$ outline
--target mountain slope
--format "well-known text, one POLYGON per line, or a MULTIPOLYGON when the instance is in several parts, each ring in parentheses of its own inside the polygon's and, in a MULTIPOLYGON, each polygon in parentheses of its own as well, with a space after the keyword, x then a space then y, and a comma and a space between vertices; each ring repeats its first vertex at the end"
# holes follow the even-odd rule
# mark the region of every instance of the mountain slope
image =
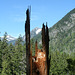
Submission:
POLYGON ((49 29, 50 41, 51 39, 50 43, 51 47, 55 50, 58 49, 56 50, 64 51, 70 53, 70 51, 75 51, 75 45, 74 47, 75 40, 74 35, 75 37, 75 9, 74 9, 71 11, 58 22, 51 28, 49 29))
MULTIPOLYGON (((58 50, 62 52, 63 51, 69 53, 74 52, 75 50, 75 44, 74 46, 75 42, 75 9, 72 10, 59 21, 54 25, 52 26, 54 27, 49 28, 49 32, 50 44, 50 49, 54 51, 54 50, 58 50)), ((39 44, 41 41, 41 33, 38 34, 38 35, 34 37, 34 40, 38 39, 39 44)))

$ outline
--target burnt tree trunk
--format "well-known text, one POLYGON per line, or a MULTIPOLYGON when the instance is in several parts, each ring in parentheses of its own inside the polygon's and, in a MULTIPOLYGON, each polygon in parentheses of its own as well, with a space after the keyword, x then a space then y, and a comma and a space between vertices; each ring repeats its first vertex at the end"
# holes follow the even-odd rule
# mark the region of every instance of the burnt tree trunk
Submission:
MULTIPOLYGON (((26 40, 26 75, 32 75, 33 73, 32 74, 33 70, 32 69, 33 69, 33 66, 37 67, 37 65, 33 65, 33 62, 32 62, 32 46, 30 50, 30 13, 29 13, 29 9, 27 9, 27 11, 26 11, 26 23, 25 23, 25 33, 26 33, 25 35, 26 35, 26 39, 25 40, 26 40), (33 65, 33 66, 32 65, 33 65)), ((44 62, 45 63, 45 68, 40 74, 41 75, 42 72, 42 75, 49 75, 49 69, 50 69, 50 60, 51 58, 49 58, 49 32, 48 32, 48 28, 46 23, 46 28, 45 28, 45 25, 43 24, 43 28, 42 28, 42 49, 45 54, 45 56, 46 58, 45 59, 47 60, 44 62)), ((35 44, 35 56, 37 56, 37 52, 38 52, 38 47, 37 47, 37 40, 35 44)), ((39 61, 38 63, 42 63, 39 61)), ((38 68, 36 70, 38 70, 38 68)), ((36 62, 37 63, 37 62, 36 62)), ((37 72, 36 73, 37 73, 37 72)))
POLYGON ((50 66, 50 62, 51 58, 49 58, 49 33, 47 25, 47 22, 46 25, 46 32, 45 36, 46 40, 45 39, 46 47, 46 52, 47 58, 46 56, 47 64, 47 75, 49 75, 50 66))
POLYGON ((46 47, 45 44, 45 25, 43 23, 42 32, 42 47, 44 52, 46 48, 44 47, 46 47))
POLYGON ((34 75, 32 73, 32 45, 31 43, 30 55, 30 75, 34 75))
MULTIPOLYGON (((42 48, 45 53, 46 56, 45 56, 47 59, 47 54, 46 51, 47 53, 46 48, 46 35, 45 31, 46 33, 45 26, 43 23, 42 32, 42 48)), ((47 60, 46 58, 45 67, 45 75, 47 75, 47 60)))
POLYGON ((37 46, 37 41, 36 39, 35 46, 35 56, 37 56, 38 47, 37 46))
POLYGON ((49 75, 50 65, 50 59, 52 58, 49 58, 49 34, 47 24, 46 22, 46 29, 44 24, 43 23, 42 34, 42 47, 45 52, 46 56, 46 61, 45 65, 46 63, 46 69, 45 67, 46 71, 46 75, 49 75))
POLYGON ((26 75, 30 75, 30 18, 29 13, 29 9, 27 9, 26 14, 26 19, 25 28, 25 32, 26 34, 25 33, 26 37, 26 75))

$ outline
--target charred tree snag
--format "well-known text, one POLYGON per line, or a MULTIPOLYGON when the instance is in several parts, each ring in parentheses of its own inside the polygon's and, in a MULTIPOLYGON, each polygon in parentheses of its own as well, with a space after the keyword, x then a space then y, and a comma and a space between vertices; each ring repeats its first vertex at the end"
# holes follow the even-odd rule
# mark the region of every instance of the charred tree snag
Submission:
POLYGON ((46 22, 46 28, 44 24, 43 23, 42 32, 42 49, 38 49, 37 40, 35 43, 35 56, 32 56, 32 44, 30 49, 30 14, 29 9, 27 9, 26 14, 26 21, 25 26, 26 40, 26 75, 49 75, 50 63, 50 59, 52 58, 48 58, 49 56, 49 34, 47 24, 46 22))
POLYGON ((47 59, 46 57, 47 63, 47 75, 49 75, 50 65, 50 59, 52 58, 48 58, 49 56, 49 34, 47 24, 46 22, 46 32, 45 36, 46 40, 45 39, 46 45, 46 51, 47 59))
POLYGON ((26 75, 30 75, 30 18, 29 13, 29 9, 27 9, 26 14, 26 20, 25 27, 26 39, 26 75))
POLYGON ((45 75, 47 75, 47 60, 46 57, 47 59, 46 47, 46 36, 45 31, 46 33, 45 26, 43 23, 42 32, 42 48, 45 53, 45 60, 46 58, 45 63, 45 75))
POLYGON ((36 39, 35 46, 35 56, 37 56, 38 49, 37 45, 37 41, 36 39))
POLYGON ((43 22, 42 33, 42 47, 45 52, 46 47, 45 49, 45 26, 43 22))
POLYGON ((43 23, 42 34, 42 47, 45 52, 46 57, 45 55, 46 59, 45 66, 46 74, 44 75, 49 75, 50 63, 50 59, 48 58, 49 56, 49 34, 47 24, 46 22, 46 29, 44 24, 43 23))
POLYGON ((32 44, 31 46, 30 57, 30 75, 32 75, 32 44))

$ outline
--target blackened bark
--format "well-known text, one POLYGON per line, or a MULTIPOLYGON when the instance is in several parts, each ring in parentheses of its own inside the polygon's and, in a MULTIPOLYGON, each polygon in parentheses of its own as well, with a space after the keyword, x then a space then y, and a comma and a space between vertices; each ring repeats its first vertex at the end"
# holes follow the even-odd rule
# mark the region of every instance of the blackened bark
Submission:
POLYGON ((32 43, 31 45, 30 56, 30 75, 34 75, 32 73, 32 43))
POLYGON ((42 49, 45 53, 46 57, 45 68, 45 75, 47 75, 47 55, 46 51, 47 53, 46 46, 46 34, 45 25, 43 23, 42 34, 42 48, 44 49, 42 49))
POLYGON ((45 36, 46 40, 45 39, 46 45, 46 51, 47 59, 46 57, 47 61, 47 75, 49 75, 50 65, 50 59, 52 58, 48 58, 49 56, 49 33, 47 25, 47 22, 46 24, 46 32, 45 36))
POLYGON ((46 24, 46 28, 45 30, 45 25, 43 23, 42 34, 42 47, 45 52, 46 56, 46 73, 47 71, 46 75, 49 75, 50 65, 51 55, 49 59, 49 33, 47 25, 47 22, 46 24))
POLYGON ((35 46, 35 56, 37 56, 38 46, 37 45, 37 41, 36 39, 35 46))
POLYGON ((27 9, 26 14, 26 20, 25 27, 26 39, 26 75, 30 75, 30 18, 29 13, 29 9, 27 9))
MULTIPOLYGON (((32 64, 33 66, 32 59, 32 47, 30 51, 30 16, 29 9, 27 9, 26 14, 26 20, 25 27, 26 41, 26 75, 32 75, 32 71, 33 73, 32 68, 32 64)), ((52 57, 48 58, 49 54, 49 34, 47 25, 46 23, 46 28, 45 30, 45 26, 43 23, 42 34, 42 49, 45 53, 46 57, 46 60, 45 65, 46 63, 45 67, 46 71, 45 69, 45 75, 49 75, 50 63, 51 58, 52 57)), ((37 54, 38 47, 37 46, 37 40, 35 46, 36 53, 35 54, 37 54)), ((35 55, 35 56, 36 56, 37 55, 35 55)))
POLYGON ((45 49, 45 25, 43 23, 42 32, 42 47, 45 52, 46 47, 45 49))

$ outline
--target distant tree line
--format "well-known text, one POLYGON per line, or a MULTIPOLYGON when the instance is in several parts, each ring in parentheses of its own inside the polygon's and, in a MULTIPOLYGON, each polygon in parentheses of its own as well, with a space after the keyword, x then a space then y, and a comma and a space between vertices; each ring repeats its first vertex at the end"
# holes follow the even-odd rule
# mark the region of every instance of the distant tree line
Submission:
POLYGON ((12 45, 12 43, 8 44, 7 42, 8 42, 6 38, 7 34, 6 32, 4 35, 4 39, 3 37, 2 41, 0 37, 0 75, 25 75, 25 44, 23 44, 23 40, 22 40, 21 36, 19 36, 15 44, 16 45, 12 45))
MULTIPOLYGON (((6 32, 4 35, 4 39, 3 37, 2 41, 0 37, 0 75, 26 75, 26 71, 25 68, 26 70, 25 66, 26 68, 25 64, 26 66, 26 61, 25 56, 26 58, 25 54, 26 48, 24 47, 26 47, 24 42, 23 41, 21 36, 20 35, 16 41, 15 45, 12 45, 12 43, 8 44, 8 42, 6 38, 7 34, 6 32)), ((60 51, 56 49, 55 51, 50 50, 53 48, 50 46, 49 51, 49 57, 51 54, 51 61, 50 65, 51 65, 49 73, 49 75, 75 75, 75 53, 73 52, 70 53, 72 54, 68 54, 64 52, 60 52, 60 51)), ((34 55, 34 51, 35 47, 34 41, 32 38, 31 40, 33 52, 33 56, 34 55)))

